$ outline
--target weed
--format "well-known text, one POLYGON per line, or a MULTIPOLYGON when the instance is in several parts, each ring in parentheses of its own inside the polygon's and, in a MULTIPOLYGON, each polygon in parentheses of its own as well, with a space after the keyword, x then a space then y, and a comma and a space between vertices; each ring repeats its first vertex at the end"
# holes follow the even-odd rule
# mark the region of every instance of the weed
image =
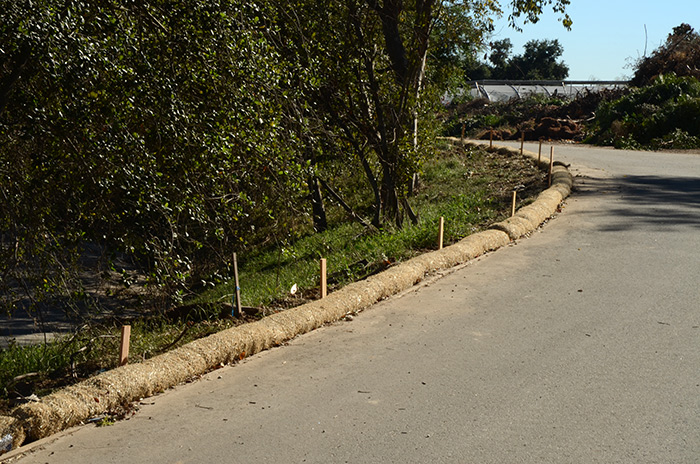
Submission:
POLYGON ((110 426, 115 424, 115 419, 109 416, 106 416, 95 422, 97 427, 103 427, 110 426))

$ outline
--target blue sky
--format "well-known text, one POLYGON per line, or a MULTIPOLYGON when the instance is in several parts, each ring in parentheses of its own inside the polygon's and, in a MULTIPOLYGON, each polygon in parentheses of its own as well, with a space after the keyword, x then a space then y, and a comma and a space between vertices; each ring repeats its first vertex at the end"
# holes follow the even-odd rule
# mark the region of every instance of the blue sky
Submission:
POLYGON ((559 15, 547 10, 538 23, 522 25, 523 33, 518 32, 507 26, 507 16, 496 21, 493 40, 509 38, 513 45, 513 54, 523 54, 523 44, 530 40, 558 39, 564 48, 563 60, 569 67, 569 80, 613 80, 629 78, 634 72, 628 65, 643 55, 646 41, 647 55, 663 43, 673 28, 684 22, 690 24, 696 31, 700 31, 700 0, 572 0, 568 12, 573 20, 572 31, 567 31, 558 20, 559 15), (645 38, 645 24, 647 29, 647 38, 645 38))

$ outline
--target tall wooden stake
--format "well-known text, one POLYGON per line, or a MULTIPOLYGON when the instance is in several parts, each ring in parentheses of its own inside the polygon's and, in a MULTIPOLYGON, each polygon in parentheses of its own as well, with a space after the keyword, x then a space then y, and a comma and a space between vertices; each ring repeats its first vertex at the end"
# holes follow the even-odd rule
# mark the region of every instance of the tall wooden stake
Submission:
POLYGON ((512 201, 511 216, 513 216, 515 215, 516 207, 517 191, 514 190, 512 194, 512 201))
POLYGON ((444 217, 441 216, 439 220, 438 242, 438 248, 440 251, 443 247, 444 235, 444 217))
POLYGON ((548 185, 551 186, 552 182, 553 161, 553 147, 554 146, 550 147, 550 159, 549 170, 548 181, 548 185))
POLYGON ((126 365, 128 362, 129 349, 130 337, 130 333, 131 325, 123 325, 121 333, 121 339, 119 361, 119 365, 122 366, 126 365))
POLYGON ((489 148, 493 148, 493 130, 490 130, 490 141, 489 148))
POLYGON ((540 139, 539 143, 538 160, 538 169, 541 161, 542 144, 542 140, 540 139))
POLYGON ((320 261, 320 298, 325 298, 327 295, 327 262, 325 258, 321 258, 320 261))
POLYGON ((524 131, 521 131, 521 144, 520 151, 521 157, 524 153, 524 140, 525 136, 524 131))
POLYGON ((464 146, 465 130, 465 125, 463 122, 461 132, 461 137, 460 141, 462 146, 464 146))
POLYGON ((237 265, 237 254, 233 253, 234 278, 235 286, 235 302, 233 308, 233 317, 242 317, 242 312, 240 292, 239 277, 237 265))

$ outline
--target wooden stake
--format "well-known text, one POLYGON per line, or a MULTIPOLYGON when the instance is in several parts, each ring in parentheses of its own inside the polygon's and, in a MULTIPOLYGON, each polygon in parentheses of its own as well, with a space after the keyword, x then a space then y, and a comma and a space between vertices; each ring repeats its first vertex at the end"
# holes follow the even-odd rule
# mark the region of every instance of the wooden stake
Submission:
POLYGON ((131 325, 123 325, 121 333, 121 339, 119 361, 119 365, 122 366, 126 365, 128 362, 129 349, 130 337, 130 333, 131 325))
POLYGON ((443 247, 444 233, 444 217, 441 216, 439 220, 438 241, 438 248, 440 251, 443 247))
POLYGON ((553 161, 553 147, 554 146, 550 147, 550 159, 549 170, 548 181, 548 185, 551 186, 552 182, 553 161))
POLYGON ((489 147, 492 148, 493 148, 493 130, 490 130, 490 143, 489 147))
POLYGON ((514 190, 512 196, 512 201, 511 216, 513 216, 515 215, 516 207, 517 191, 514 190))
POLYGON ((239 278, 237 264, 237 254, 233 252, 234 279, 235 285, 235 300, 232 311, 233 312, 232 317, 242 317, 242 312, 240 292, 239 278))
POLYGON ((525 136, 524 131, 521 131, 521 144, 520 151, 521 157, 524 153, 524 140, 525 136))
POLYGON ((461 145, 464 146, 465 130, 465 125, 463 122, 461 132, 461 145))
POLYGON ((538 160, 538 168, 539 168, 541 160, 542 144, 542 140, 540 139, 539 143, 538 160))
POLYGON ((327 295, 327 262, 325 258, 321 258, 320 261, 320 298, 325 298, 327 295))

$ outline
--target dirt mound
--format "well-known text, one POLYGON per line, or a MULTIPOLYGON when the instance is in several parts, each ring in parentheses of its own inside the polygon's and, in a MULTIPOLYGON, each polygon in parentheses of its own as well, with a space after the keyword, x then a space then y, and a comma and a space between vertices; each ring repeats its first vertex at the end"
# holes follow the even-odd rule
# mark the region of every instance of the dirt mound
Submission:
POLYGON ((535 140, 543 139, 552 140, 581 140, 583 136, 581 125, 574 120, 566 119, 557 119, 550 117, 543 117, 531 132, 525 132, 526 139, 535 140))

